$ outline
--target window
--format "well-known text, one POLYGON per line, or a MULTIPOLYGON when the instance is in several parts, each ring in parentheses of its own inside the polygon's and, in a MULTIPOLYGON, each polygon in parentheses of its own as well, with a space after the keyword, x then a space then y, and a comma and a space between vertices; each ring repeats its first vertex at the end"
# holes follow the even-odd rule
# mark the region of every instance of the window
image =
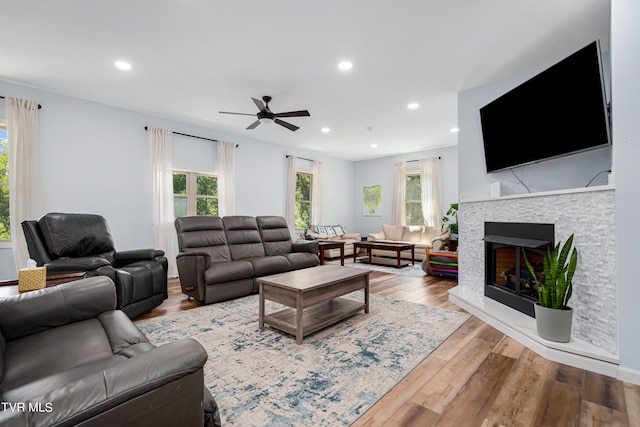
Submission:
POLYGON ((311 173, 297 172, 296 177, 295 214, 295 230, 303 230, 308 228, 311 222, 312 182, 313 175, 311 173))
POLYGON ((424 223, 421 200, 421 187, 420 174, 418 173, 406 174, 406 190, 405 195, 406 217, 406 224, 410 226, 415 225, 422 226, 424 223))
POLYGON ((177 217, 183 216, 206 215, 218 216, 218 199, 217 176, 210 174, 206 174, 187 171, 174 171, 173 178, 174 206, 174 215, 177 217))
POLYGON ((10 223, 9 200, 9 181, 8 158, 8 146, 6 126, 0 123, 0 242, 6 242, 10 241, 10 223))

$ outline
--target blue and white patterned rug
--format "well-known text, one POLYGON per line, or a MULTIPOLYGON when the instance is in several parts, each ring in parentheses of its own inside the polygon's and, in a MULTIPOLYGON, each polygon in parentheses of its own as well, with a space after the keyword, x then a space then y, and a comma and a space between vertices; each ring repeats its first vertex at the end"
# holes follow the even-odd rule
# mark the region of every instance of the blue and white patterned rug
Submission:
MULTIPOLYGON (((226 302, 214 304, 156 319, 135 322, 155 345, 186 337, 197 339, 207 350, 209 357, 204 369, 205 383, 219 404, 223 426, 346 426, 352 423, 404 377, 444 340, 469 318, 468 314, 389 298, 371 294, 369 314, 361 313, 305 338, 302 345, 296 345, 294 337, 268 327, 261 332, 258 328, 258 296, 254 295, 226 302)), ((279 310, 281 306, 267 301, 266 313, 279 310)), ((363 295, 361 291, 344 297, 362 301, 363 295)))

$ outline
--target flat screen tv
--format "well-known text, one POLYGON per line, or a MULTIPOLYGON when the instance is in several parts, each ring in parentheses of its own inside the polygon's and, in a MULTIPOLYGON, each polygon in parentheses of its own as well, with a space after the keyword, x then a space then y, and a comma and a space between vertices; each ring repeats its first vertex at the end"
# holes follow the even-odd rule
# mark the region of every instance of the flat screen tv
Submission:
POLYGON ((488 173, 601 147, 610 144, 609 121, 602 71, 599 43, 595 41, 513 89, 481 108, 480 112, 486 167, 488 173))

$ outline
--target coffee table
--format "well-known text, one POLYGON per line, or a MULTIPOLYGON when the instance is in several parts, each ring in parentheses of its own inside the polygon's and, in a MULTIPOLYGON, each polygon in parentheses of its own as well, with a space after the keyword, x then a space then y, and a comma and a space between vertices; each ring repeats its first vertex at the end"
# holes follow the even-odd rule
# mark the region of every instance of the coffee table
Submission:
POLYGON ((362 248, 367 250, 368 254, 368 262, 373 264, 388 265, 390 263, 385 263, 383 258, 376 259, 376 261, 372 260, 372 252, 374 249, 383 250, 395 251, 397 255, 396 258, 396 263, 395 267, 399 268, 405 265, 408 265, 408 262, 403 262, 401 258, 401 252, 408 250, 411 250, 411 263, 415 265, 415 244, 409 243, 390 243, 370 241, 354 242, 354 263, 356 262, 357 256, 357 248, 362 248))
POLYGON ((332 325, 361 311, 369 314, 369 275, 370 271, 334 265, 324 265, 258 278, 259 289, 259 329, 263 330, 265 324, 295 336, 297 344, 302 344, 304 337, 326 327, 332 325), (265 313, 265 300, 273 301, 288 307, 280 311, 268 314, 265 313), (339 297, 361 289, 364 290, 364 303, 339 297))

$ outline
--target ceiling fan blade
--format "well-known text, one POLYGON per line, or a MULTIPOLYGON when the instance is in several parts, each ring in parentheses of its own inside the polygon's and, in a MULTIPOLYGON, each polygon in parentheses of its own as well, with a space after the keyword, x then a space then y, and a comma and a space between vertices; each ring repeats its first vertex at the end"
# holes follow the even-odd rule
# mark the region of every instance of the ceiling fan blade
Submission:
POLYGON ((276 118, 275 121, 275 123, 287 128, 292 131, 295 131, 299 129, 299 127, 289 123, 283 121, 276 118))
POLYGON ((257 120, 254 122, 245 129, 253 129, 257 127, 261 123, 260 120, 257 120))
POLYGON ((255 98, 252 98, 252 99, 260 111, 266 111, 266 108, 263 102, 264 101, 259 100, 255 98))
POLYGON ((276 117, 295 117, 310 116, 310 113, 306 110, 300 110, 298 111, 294 111, 279 113, 275 114, 276 117))
POLYGON ((255 116, 256 114, 245 113, 229 112, 223 111, 219 111, 219 113, 224 114, 244 115, 251 116, 255 116))

